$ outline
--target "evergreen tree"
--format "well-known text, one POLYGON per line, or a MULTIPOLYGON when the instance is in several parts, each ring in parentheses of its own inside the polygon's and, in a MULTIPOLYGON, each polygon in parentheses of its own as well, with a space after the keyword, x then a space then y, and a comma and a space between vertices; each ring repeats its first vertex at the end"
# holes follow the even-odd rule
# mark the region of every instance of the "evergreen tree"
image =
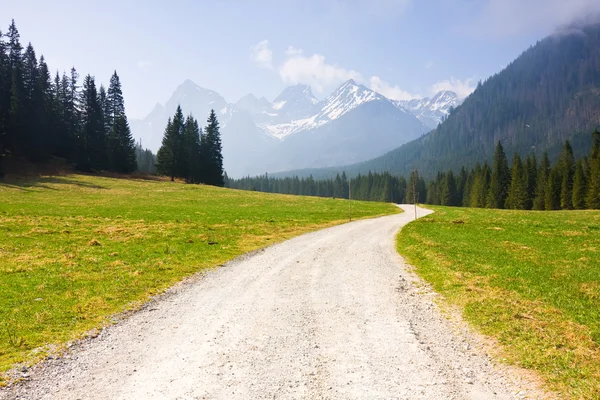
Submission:
POLYGON ((534 154, 530 154, 527 158, 525 163, 526 177, 526 182, 527 198, 526 209, 531 210, 533 207, 533 203, 535 198, 536 192, 536 184, 538 171, 537 170, 537 160, 534 154))
POLYGON ((449 206, 453 206, 457 205, 457 192, 456 183, 453 172, 449 171, 450 172, 446 173, 443 181, 441 195, 441 205, 449 206))
POLYGON ((102 112, 94 78, 88 75, 84 79, 81 97, 82 111, 81 110, 82 123, 82 129, 78 145, 78 160, 77 164, 78 168, 87 171, 97 171, 106 169, 108 163, 107 161, 106 138, 102 117, 102 112))
POLYGON ((508 195, 506 202, 506 208, 524 210, 527 206, 528 197, 527 190, 527 172, 524 168, 520 156, 516 153, 515 153, 512 164, 511 173, 511 182, 508 195))
POLYGON ((186 164, 186 170, 185 177, 187 182, 192 183, 200 183, 202 179, 202 164, 200 144, 200 129, 197 121, 191 115, 187 117, 184 125, 183 136, 186 164))
POLYGON ((499 141, 496 147, 491 177, 489 192, 487 202, 487 206, 490 208, 503 208, 508 194, 508 189, 510 185, 510 170, 508 166, 507 158, 500 141, 499 141))
POLYGON ((132 137, 129 125, 125 114, 118 116, 114 121, 108 136, 109 156, 111 170, 122 173, 131 173, 137 169, 137 165, 135 149, 135 143, 132 137))
POLYGON ((560 206, 561 194, 562 178, 559 165, 555 165, 555 166, 551 168, 548 176, 546 188, 545 193, 545 210, 559 210, 560 206))
POLYGON ((592 136, 593 143, 589 159, 589 174, 588 187, 586 199, 586 204, 589 209, 600 209, 600 133, 597 128, 593 133, 592 136))
POLYGON ((204 183, 216 186, 223 186, 224 182, 223 173, 224 175, 223 165, 222 148, 218 121, 214 110, 211 110, 210 114, 207 120, 208 124, 205 129, 205 138, 204 145, 202 149, 202 160, 204 160, 204 183))
POLYGON ((547 184, 550 172, 550 163, 549 158, 547 152, 544 152, 538 171, 536 183, 535 198, 534 197, 533 208, 535 210, 546 210, 546 194, 547 184))
POLYGON ((579 160, 576 165, 573 183, 572 202, 573 208, 578 209, 585 209, 585 198, 587 186, 586 178, 583 164, 583 160, 579 160))
POLYGON ((169 120, 163 138, 161 147, 157 154, 157 173, 169 176, 173 182, 175 177, 185 177, 185 169, 186 161, 183 137, 184 119, 182 110, 179 105, 173 118, 169 120))
POLYGON ((123 98, 122 89, 119 77, 115 70, 111 77, 107 97, 106 111, 107 115, 107 124, 109 129, 118 117, 125 115, 124 99, 123 98))
POLYGON ((573 151, 569 141, 566 141, 560 156, 558 166, 561 179, 561 187, 560 204, 562 209, 572 209, 572 192, 574 169, 574 160, 573 151))

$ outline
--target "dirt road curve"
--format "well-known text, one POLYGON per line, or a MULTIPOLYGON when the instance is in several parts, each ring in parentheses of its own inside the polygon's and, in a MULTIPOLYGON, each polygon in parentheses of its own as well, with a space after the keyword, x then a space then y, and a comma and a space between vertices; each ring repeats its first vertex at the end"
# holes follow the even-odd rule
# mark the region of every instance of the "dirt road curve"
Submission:
POLYGON ((27 385, 0 392, 0 398, 87 399, 355 399, 509 399, 522 397, 472 344, 464 332, 451 326, 432 303, 432 294, 416 286, 394 249, 394 232, 414 218, 412 208, 403 214, 355 222, 301 236, 219 269, 165 297, 128 319, 106 330, 97 338, 74 349, 69 358, 52 362, 35 374, 27 385))

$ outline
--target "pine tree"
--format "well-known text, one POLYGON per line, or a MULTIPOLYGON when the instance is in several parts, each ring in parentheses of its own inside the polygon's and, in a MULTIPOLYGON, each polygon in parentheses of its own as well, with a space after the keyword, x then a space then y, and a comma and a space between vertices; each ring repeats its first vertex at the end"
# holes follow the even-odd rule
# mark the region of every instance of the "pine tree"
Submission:
POLYGON ((108 164, 107 160, 106 137, 102 120, 102 112, 94 78, 89 75, 84 78, 83 89, 81 96, 82 110, 81 114, 82 118, 82 129, 78 145, 78 158, 77 167, 85 171, 99 171, 107 168, 108 164))
POLYGON ((224 175, 223 165, 222 148, 218 121, 214 110, 211 110, 210 114, 207 120, 208 124, 205 129, 205 137, 204 146, 202 150, 202 158, 204 162, 205 169, 204 170, 205 176, 204 183, 216 186, 224 186, 223 173, 224 175))
POLYGON ((563 151, 561 153, 558 164, 561 181, 561 187, 560 204, 562 209, 572 209, 572 192, 574 169, 574 160, 573 151, 569 141, 566 141, 563 147, 563 151))
POLYGON ((573 183, 572 202, 573 208, 578 209, 585 209, 585 198, 587 186, 586 178, 583 164, 583 160, 579 160, 576 165, 573 183))
POLYGON ((527 210, 532 210, 535 197, 536 184, 538 171, 537 170, 537 160, 534 153, 527 157, 525 165, 526 175, 527 200, 526 207, 527 210))
POLYGON ((118 116, 125 115, 124 99, 123 98, 122 89, 119 77, 115 70, 111 77, 107 97, 106 111, 108 119, 107 124, 109 130, 112 125, 118 116))
POLYGON ((20 68, 22 60, 22 51, 23 49, 20 43, 20 35, 13 19, 6 35, 9 40, 8 44, 9 52, 9 61, 11 70, 13 71, 16 69, 20 68))
POLYGON ((185 177, 185 167, 186 161, 185 156, 183 136, 184 120, 182 109, 179 105, 173 118, 169 119, 163 138, 161 147, 157 154, 157 173, 169 176, 173 182, 175 177, 185 177))
POLYGON ((455 206, 457 202, 456 200, 457 196, 457 192, 456 183, 453 172, 449 171, 450 172, 446 173, 443 181, 441 195, 441 205, 450 206, 455 206))
POLYGON ((534 197, 533 208, 535 210, 546 210, 546 192, 548 179, 550 172, 550 163, 549 158, 547 152, 544 152, 538 171, 536 183, 535 198, 534 197))
POLYGON ((187 182, 192 183, 200 183, 202 178, 202 164, 200 144, 200 129, 197 121, 191 115, 187 117, 184 125, 183 136, 186 165, 186 170, 185 177, 187 182))
POLYGON ((524 210, 527 206, 528 197, 527 190, 527 172, 524 168, 520 156, 515 152, 512 164, 511 173, 511 182, 508 195, 506 202, 506 208, 524 210))
POLYGON ((600 209, 600 133, 597 128, 593 133, 592 136, 593 143, 589 159, 589 176, 586 203, 587 207, 591 209, 600 209))
POLYGON ((115 119, 108 136, 110 167, 112 171, 123 173, 130 173, 136 170, 137 166, 135 150, 135 143, 132 137, 129 125, 126 117, 124 114, 119 116, 115 119))
POLYGON ((555 165, 555 166, 551 168, 548 176, 546 188, 545 193, 545 210, 559 210, 560 208, 561 192, 562 178, 559 165, 555 165))
POLYGON ((510 185, 510 170, 508 166, 507 158, 500 141, 499 141, 496 147, 493 167, 492 169, 490 187, 487 202, 487 206, 490 208, 503 208, 508 194, 508 189, 510 185))
POLYGON ((99 91, 99 99, 100 107, 102 111, 102 120, 105 132, 108 136, 110 134, 113 122, 111 117, 109 117, 110 113, 109 112, 107 95, 105 87, 101 83, 99 91))

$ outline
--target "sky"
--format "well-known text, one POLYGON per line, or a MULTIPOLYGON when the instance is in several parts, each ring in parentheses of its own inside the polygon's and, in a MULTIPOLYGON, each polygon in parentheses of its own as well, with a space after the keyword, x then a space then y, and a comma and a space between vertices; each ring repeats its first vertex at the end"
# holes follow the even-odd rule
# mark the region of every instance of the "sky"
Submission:
POLYGON ((115 69, 121 78, 128 117, 144 118, 158 102, 164 104, 180 83, 189 78, 201 86, 218 92, 230 103, 249 93, 272 100, 287 86, 298 83, 310 84, 317 98, 324 98, 340 84, 351 78, 393 99, 408 99, 429 96, 440 90, 454 90, 461 96, 467 96, 479 82, 498 72, 530 46, 574 19, 583 18, 600 11, 600 0, 235 0, 210 1, 198 0, 145 1, 119 0, 88 1, 45 0, 0 0, 2 15, 0 27, 4 33, 14 17, 23 44, 32 43, 38 56, 43 54, 51 70, 68 71, 73 65, 82 77, 88 73, 106 85, 115 69))

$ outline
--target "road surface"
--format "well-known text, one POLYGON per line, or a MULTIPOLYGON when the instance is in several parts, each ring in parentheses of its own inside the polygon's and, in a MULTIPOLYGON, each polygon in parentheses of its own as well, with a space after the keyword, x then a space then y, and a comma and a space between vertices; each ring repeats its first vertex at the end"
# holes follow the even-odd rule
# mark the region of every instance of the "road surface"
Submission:
MULTIPOLYGON (((190 284, 184 285, 121 322, 104 330, 100 336, 75 347, 67 357, 47 362, 26 384, 0 392, 0 398, 81 399, 462 399, 510 399, 523 397, 504 374, 499 373, 465 331, 454 327, 438 310, 432 299, 435 294, 419 285, 395 250, 394 237, 399 228, 414 219, 414 210, 405 206, 408 212, 375 219, 358 221, 304 235, 274 246, 210 272, 190 284)), ((430 212, 419 208, 420 217, 430 212)))

